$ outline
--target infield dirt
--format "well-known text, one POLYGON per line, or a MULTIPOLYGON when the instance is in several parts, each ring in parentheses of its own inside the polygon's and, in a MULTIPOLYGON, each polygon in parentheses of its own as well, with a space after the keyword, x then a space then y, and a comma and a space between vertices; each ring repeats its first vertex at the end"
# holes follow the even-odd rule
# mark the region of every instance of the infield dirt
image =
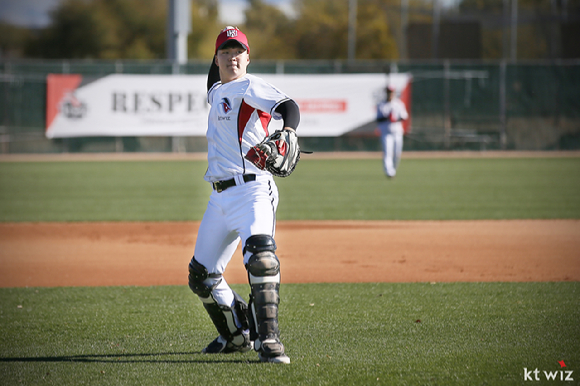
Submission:
MULTIPOLYGON (((418 282, 533 281, 580 281, 580 220, 503 220, 493 221, 282 221, 278 223, 276 238, 284 283, 339 282, 418 282)), ((84 223, 0 223, 0 287, 52 286, 187 285, 187 265, 193 253, 199 222, 88 222, 84 223)), ((239 248, 224 275, 229 283, 248 283, 239 248)))
MULTIPOLYGON (((276 239, 283 283, 338 282, 385 282, 580 281, 580 220, 487 220, 479 221, 278 221, 276 239)), ((0 223, 0 287, 52 286, 187 285, 187 265, 193 254, 199 222, 86 222, 82 223, 0 223)), ((105 154, 0 154, 0 162, 42 161, 155 160, 204 160, 206 154, 158 154, 109 153, 105 154)), ((489 152, 405 152, 403 158, 514 157, 580 157, 580 152, 489 152)), ((247 283, 246 274, 239 247, 224 276, 231 283, 247 283)), ((314 153, 312 158, 367 158, 380 159, 380 152, 314 153)))

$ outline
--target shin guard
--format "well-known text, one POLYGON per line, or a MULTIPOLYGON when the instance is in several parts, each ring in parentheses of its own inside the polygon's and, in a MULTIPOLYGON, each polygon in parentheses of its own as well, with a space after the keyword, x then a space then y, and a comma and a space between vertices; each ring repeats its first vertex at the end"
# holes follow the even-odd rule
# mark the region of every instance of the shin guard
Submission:
POLYGON ((255 341, 254 348, 266 357, 272 357, 284 355, 284 348, 279 338, 278 317, 280 274, 280 263, 274 252, 276 248, 274 241, 269 235, 255 235, 247 239, 245 250, 252 254, 246 265, 251 291, 250 307, 252 312, 251 325, 251 335, 255 341))
POLYGON ((221 280, 221 275, 209 274, 205 267, 192 258, 189 267, 189 288, 199 297, 203 304, 219 334, 226 340, 231 347, 238 348, 249 347, 250 343, 248 313, 248 305, 240 295, 233 291, 234 297, 234 305, 230 307, 226 305, 220 304, 215 300, 212 294, 213 289, 218 285, 221 280), (212 279, 216 282, 211 286, 207 284, 207 279, 212 279))

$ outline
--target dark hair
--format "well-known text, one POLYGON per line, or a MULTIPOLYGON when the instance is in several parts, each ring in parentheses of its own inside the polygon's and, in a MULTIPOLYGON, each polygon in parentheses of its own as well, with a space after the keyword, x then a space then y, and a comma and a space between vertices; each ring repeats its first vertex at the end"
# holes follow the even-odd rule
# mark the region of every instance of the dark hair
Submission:
POLYGON ((231 39, 226 42, 221 46, 220 46, 218 50, 220 50, 230 48, 243 48, 244 50, 247 48, 240 43, 236 40, 231 39))

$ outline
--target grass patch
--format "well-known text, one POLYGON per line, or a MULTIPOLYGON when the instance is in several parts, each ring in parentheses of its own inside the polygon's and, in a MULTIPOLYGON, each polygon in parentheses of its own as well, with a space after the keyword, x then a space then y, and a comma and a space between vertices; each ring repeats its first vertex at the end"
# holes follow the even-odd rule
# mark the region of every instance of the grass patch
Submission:
MULTIPOLYGON (((0 290, 0 383, 7 385, 25 384, 68 385, 161 385, 202 384, 225 385, 420 385, 518 385, 523 383, 523 368, 559 371, 558 361, 564 360, 576 380, 579 376, 580 318, 580 283, 562 282, 558 283, 318 284, 287 284, 282 286, 281 321, 282 337, 292 361, 290 366, 259 364, 255 353, 207 356, 200 353, 201 349, 215 337, 215 331, 201 304, 186 286, 74 288, 29 288, 0 290)), ((248 286, 234 285, 234 289, 243 295, 249 292, 248 286)))
POLYGON ((201 219, 212 188, 203 179, 206 166, 203 162, 192 162, 176 161, 172 162, 40 162, 0 163, 0 221, 177 221, 201 219))
MULTIPOLYGON (((396 179, 388 180, 384 177, 380 160, 302 160, 293 175, 285 179, 277 179, 281 197, 278 220, 300 219, 395 220, 510 219, 580 219, 580 158, 507 158, 503 159, 404 159, 396 179)), ((203 179, 207 165, 205 161, 158 161, 153 162, 46 162, 0 163, 0 221, 170 221, 201 220, 211 189, 203 179)))
POLYGON ((380 160, 322 160, 303 162, 290 178, 277 181, 283 194, 279 213, 280 218, 296 219, 309 218, 315 219, 394 220, 515 219, 580 218, 580 197, 577 193, 580 189, 580 159, 545 159, 522 158, 518 159, 417 159, 403 160, 395 179, 387 180, 383 174, 380 160))

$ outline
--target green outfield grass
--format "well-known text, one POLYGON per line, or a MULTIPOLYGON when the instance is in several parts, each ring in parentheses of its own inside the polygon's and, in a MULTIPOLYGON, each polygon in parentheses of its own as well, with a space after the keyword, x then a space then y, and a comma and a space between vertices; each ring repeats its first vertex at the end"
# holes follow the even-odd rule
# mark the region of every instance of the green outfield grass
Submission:
MULTIPOLYGON (((255 353, 206 356, 199 351, 215 337, 215 330, 200 302, 186 286, 74 288, 0 288, 0 385, 406 385, 483 385, 580 384, 580 282, 552 283, 438 283, 282 284, 280 314, 282 337, 293 362, 290 366, 259 364, 255 353), (537 370, 541 381, 525 380, 525 371, 537 370), (564 371, 571 371, 572 382, 563 381, 564 371), (547 382, 543 371, 559 378, 547 382)), ((395 180, 385 179, 379 160, 302 160, 292 177, 278 180, 281 196, 278 219, 400 219, 407 220, 580 218, 580 158, 525 158, 481 159, 405 159, 395 180)), ((153 221, 200 220, 211 188, 202 180, 206 162, 126 162, 0 162, 0 221, 153 221)), ((248 286, 237 285, 232 287, 247 299, 248 286)))
MULTIPOLYGON (((186 286, 83 288, 38 288, 6 289, 0 290, 0 384, 11 385, 363 385, 524 385, 524 368, 550 372, 564 370, 573 371, 574 385, 580 380, 580 283, 556 283, 342 284, 288 284, 282 286, 281 321, 282 336, 292 362, 291 366, 260 364, 255 353, 207 356, 199 351, 216 336, 214 330, 201 304, 186 286), (567 367, 562 369, 558 361, 564 361, 567 367)), ((248 286, 237 285, 233 288, 242 294, 248 294, 248 286)))
MULTIPOLYGON (((278 219, 430 220, 445 219, 517 219, 580 218, 580 158, 476 158, 472 159, 405 159, 395 180, 387 180, 382 172, 380 160, 302 160, 293 176, 277 179, 281 196, 278 219)), ((211 187, 203 180, 206 161, 159 161, 154 162, 42 162, 0 163, 0 221, 154 221, 201 220, 211 187)))

